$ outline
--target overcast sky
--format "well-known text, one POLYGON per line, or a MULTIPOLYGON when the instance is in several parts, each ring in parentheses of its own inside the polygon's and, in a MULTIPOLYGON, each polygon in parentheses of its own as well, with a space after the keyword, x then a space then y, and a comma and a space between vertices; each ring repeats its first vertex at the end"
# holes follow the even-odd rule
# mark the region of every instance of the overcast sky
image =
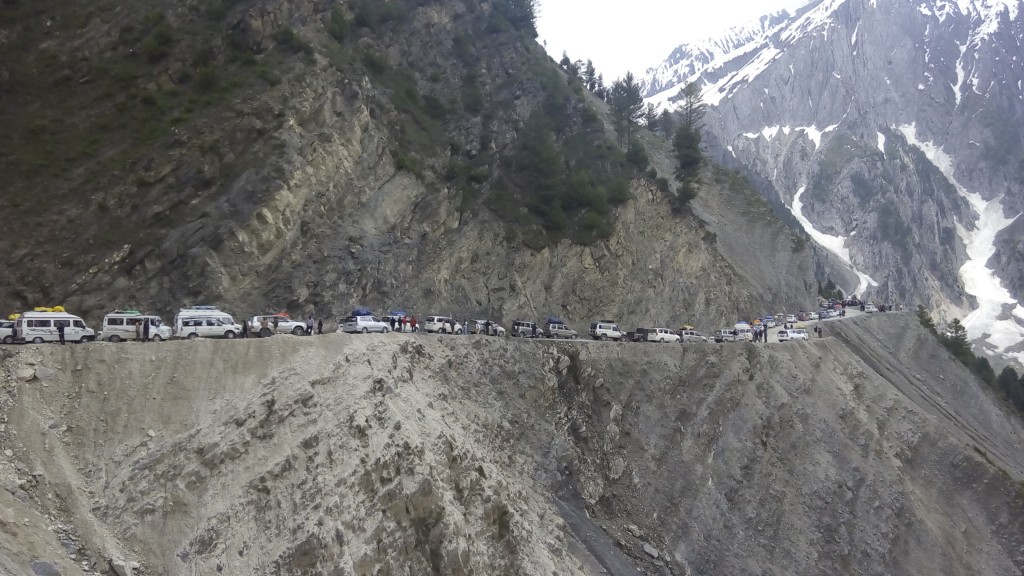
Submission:
POLYGON ((754 20, 760 16, 784 8, 790 9, 805 4, 808 0, 713 0, 707 1, 667 0, 539 0, 538 29, 541 43, 546 42, 547 51, 558 61, 564 49, 574 61, 591 59, 607 81, 620 77, 628 70, 641 77, 647 68, 657 65, 678 45, 718 33, 732 26, 754 20))

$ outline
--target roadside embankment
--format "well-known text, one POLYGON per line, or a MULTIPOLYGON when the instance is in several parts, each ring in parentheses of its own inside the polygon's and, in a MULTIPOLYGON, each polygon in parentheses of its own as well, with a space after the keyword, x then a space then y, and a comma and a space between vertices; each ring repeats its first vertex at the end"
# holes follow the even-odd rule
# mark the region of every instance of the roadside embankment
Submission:
POLYGON ((611 574, 639 568, 652 574, 771 573, 1019 573, 1024 565, 1024 504, 1020 425, 958 367, 944 364, 943 350, 906 315, 831 323, 828 338, 807 343, 646 345, 414 335, 279 337, 264 340, 68 346, 27 346, 3 353, 3 448, 12 452, 0 465, 5 530, 0 530, 0 566, 12 574, 32 574, 32 561, 47 562, 69 575, 111 570, 110 559, 144 574, 611 574))

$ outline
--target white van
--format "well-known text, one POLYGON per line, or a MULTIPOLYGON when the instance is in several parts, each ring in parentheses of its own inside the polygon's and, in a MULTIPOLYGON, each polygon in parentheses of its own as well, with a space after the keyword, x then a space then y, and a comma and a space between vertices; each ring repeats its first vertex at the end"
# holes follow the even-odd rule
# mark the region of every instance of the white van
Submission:
POLYGON ((174 335, 179 338, 194 339, 198 337, 234 339, 241 334, 242 327, 234 321, 232 317, 214 306, 195 306, 190 308, 182 308, 175 316, 174 335))
POLYGON ((0 341, 4 344, 12 344, 14 341, 13 333, 15 322, 8 320, 0 320, 0 341))
POLYGON ((736 341, 753 341, 753 331, 750 325, 746 323, 738 323, 734 325, 734 329, 736 332, 736 341))
POLYGON ((83 343, 95 340, 95 332, 86 326, 84 322, 80 317, 64 312, 39 312, 33 311, 23 313, 16 322, 16 326, 18 337, 16 341, 28 343, 59 342, 58 326, 64 326, 65 341, 83 343))
POLYGON ((673 342, 680 342, 680 336, 670 329, 666 328, 650 328, 646 333, 646 342, 653 342, 664 343, 673 342))
POLYGON ((142 331, 145 321, 149 320, 150 327, 149 332, 149 338, 155 342, 171 339, 172 331, 169 326, 164 325, 160 317, 152 315, 144 315, 140 311, 130 310, 116 310, 105 316, 100 332, 97 336, 101 340, 112 342, 119 342, 123 340, 141 340, 143 336, 142 331))

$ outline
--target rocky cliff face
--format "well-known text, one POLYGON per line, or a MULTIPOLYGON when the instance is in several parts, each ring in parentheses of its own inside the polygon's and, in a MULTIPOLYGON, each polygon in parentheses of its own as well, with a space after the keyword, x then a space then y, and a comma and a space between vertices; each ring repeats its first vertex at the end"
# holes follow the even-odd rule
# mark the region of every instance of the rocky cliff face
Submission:
POLYGON ((833 277, 848 292, 860 292, 883 302, 922 303, 946 317, 966 317, 971 335, 987 351, 1011 352, 1024 338, 1020 261, 1018 216, 1022 211, 1022 139, 1015 129, 1024 114, 1020 83, 1024 80, 1024 57, 1019 42, 1024 25, 1020 2, 1013 0, 908 3, 882 0, 827 0, 813 2, 737 50, 709 63, 682 61, 670 69, 651 70, 662 92, 648 94, 654 101, 665 102, 686 82, 702 81, 710 108, 707 118, 715 158, 748 171, 771 202, 792 213, 821 247, 821 273, 833 277), (676 86, 669 87, 664 78, 674 78, 676 86))
MULTIPOLYGON (((4 296, 13 308, 58 303, 90 314, 128 305, 170 313, 182 304, 218 303, 239 314, 274 308, 341 316, 355 305, 410 307, 422 313, 481 314, 507 319, 558 314, 583 321, 612 315, 626 322, 723 321, 773 308, 801 308, 813 304, 813 271, 808 251, 757 200, 729 179, 712 177, 692 216, 676 217, 648 177, 632 179, 629 200, 611 211, 612 230, 604 240, 586 243, 560 240, 514 218, 530 206, 493 211, 496 182, 509 172, 520 128, 535 109, 558 110, 571 123, 603 114, 600 104, 573 92, 509 7, 516 2, 318 2, 260 0, 203 5, 163 0, 131 11, 112 2, 87 8, 66 1, 35 7, 17 2, 2 7, 25 18, 4 30, 3 61, 9 70, 18 57, 66 76, 55 96, 50 82, 19 66, 4 78, 3 115, 18 129, 1 159, 20 179, 2 199, 13 232, 3 236, 4 296), (737 228, 762 240, 772 260, 758 259, 732 233, 737 228), (63 104, 63 119, 45 115, 47 107, 63 104), (752 207, 747 216, 730 213, 733 205, 752 207), (72 150, 66 157, 52 158, 46 152, 72 150)), ((666 176, 672 172, 661 141, 647 142, 655 169, 666 176)))

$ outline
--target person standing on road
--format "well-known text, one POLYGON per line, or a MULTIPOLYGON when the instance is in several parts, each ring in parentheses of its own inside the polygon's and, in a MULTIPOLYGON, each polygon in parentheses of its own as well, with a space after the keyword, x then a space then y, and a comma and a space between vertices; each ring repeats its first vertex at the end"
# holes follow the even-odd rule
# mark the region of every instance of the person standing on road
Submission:
POLYGON ((145 343, 149 341, 150 333, 150 321, 148 318, 144 320, 142 327, 142 341, 145 343))
POLYGON ((415 333, 417 332, 417 320, 414 314, 411 318, 410 322, 411 324, 412 332, 415 333))
POLYGON ((63 345, 65 344, 65 326, 64 321, 57 320, 57 328, 59 339, 60 344, 63 345))
POLYGON ((306 326, 306 335, 310 337, 313 333, 314 322, 314 318, 312 314, 310 314, 307 319, 305 324, 306 326))
POLYGON ((245 339, 249 338, 249 322, 247 321, 243 321, 242 324, 242 329, 241 336, 244 340, 245 339))
POLYGON ((319 335, 323 335, 323 320, 319 319, 317 323, 317 332, 315 332, 319 335))
POLYGON ((389 322, 391 331, 394 332, 395 328, 395 320, 394 316, 389 316, 389 322))

